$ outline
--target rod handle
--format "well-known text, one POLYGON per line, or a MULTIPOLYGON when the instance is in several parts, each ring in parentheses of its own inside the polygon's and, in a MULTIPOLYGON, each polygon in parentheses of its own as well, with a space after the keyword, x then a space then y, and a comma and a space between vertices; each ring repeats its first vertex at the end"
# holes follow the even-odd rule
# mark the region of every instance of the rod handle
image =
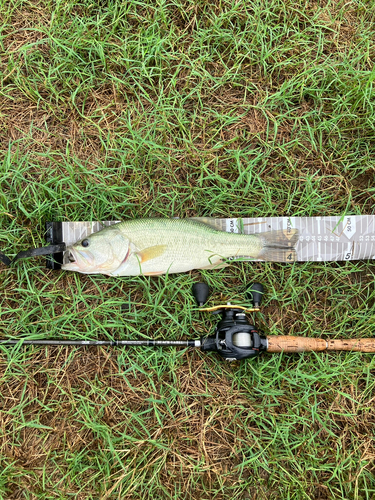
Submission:
POLYGON ((366 352, 370 353, 375 352, 375 338, 364 338, 360 339, 341 339, 327 340, 327 350, 355 351, 358 352, 366 352))
POLYGON ((327 343, 324 339, 293 336, 267 336, 268 344, 267 352, 275 353, 280 352, 293 352, 316 351, 323 351, 327 349, 327 343))
POLYGON ((375 352, 375 338, 357 339, 342 339, 326 340, 317 338, 313 338, 292 336, 267 336, 268 345, 267 352, 273 353, 284 352, 324 351, 326 350, 335 351, 345 351, 368 352, 368 353, 375 352))

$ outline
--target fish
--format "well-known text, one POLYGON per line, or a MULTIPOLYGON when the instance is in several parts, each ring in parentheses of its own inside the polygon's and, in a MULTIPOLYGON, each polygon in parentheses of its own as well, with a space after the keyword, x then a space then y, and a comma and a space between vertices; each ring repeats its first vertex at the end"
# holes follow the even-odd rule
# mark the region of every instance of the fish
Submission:
POLYGON ((206 223, 191 219, 178 219, 148 218, 127 220, 104 228, 67 247, 64 257, 62 269, 87 274, 102 274, 112 276, 153 276, 186 272, 196 269, 211 269, 225 267, 232 261, 241 257, 276 262, 292 262, 297 260, 295 246, 298 239, 298 230, 294 229, 271 231, 250 235, 225 232, 217 229, 206 223))

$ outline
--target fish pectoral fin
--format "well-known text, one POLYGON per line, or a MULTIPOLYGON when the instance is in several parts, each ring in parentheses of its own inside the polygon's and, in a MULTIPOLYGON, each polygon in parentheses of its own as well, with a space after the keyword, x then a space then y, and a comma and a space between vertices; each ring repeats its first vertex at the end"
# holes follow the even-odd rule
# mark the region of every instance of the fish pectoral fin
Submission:
POLYGON ((147 272, 142 274, 145 276, 158 276, 164 274, 164 272, 162 271, 158 272, 154 271, 156 272, 147 272))
POLYGON ((139 256, 141 264, 157 257, 161 256, 165 251, 167 245, 156 245, 154 246, 148 247, 142 250, 137 252, 138 257, 139 256))

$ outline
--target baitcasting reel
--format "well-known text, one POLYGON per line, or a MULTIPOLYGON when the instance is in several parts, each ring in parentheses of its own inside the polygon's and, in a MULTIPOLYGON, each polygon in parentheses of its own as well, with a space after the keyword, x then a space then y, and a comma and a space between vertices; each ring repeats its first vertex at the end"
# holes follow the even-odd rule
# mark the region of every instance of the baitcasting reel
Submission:
MULTIPOLYGON (((255 283, 249 287, 247 293, 254 306, 253 310, 238 306, 234 306, 229 303, 224 305, 201 309, 201 311, 211 312, 213 314, 221 314, 222 318, 216 327, 214 335, 200 338, 201 344, 200 346, 202 351, 215 351, 227 361, 233 361, 255 357, 262 351, 267 350, 267 338, 260 335, 254 326, 250 324, 246 316, 246 312, 258 312, 261 303, 263 291, 263 286, 259 283, 255 283)), ((197 283, 193 285, 193 294, 199 306, 203 306, 209 296, 209 289, 206 283, 197 283)))

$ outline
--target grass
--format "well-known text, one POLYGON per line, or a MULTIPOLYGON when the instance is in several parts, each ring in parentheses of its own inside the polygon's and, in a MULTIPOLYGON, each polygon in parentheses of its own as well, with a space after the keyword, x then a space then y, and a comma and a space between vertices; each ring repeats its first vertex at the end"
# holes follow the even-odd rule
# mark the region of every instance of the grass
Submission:
MULTIPOLYGON (((44 225, 47 220, 98 220, 156 216, 197 216, 226 217, 296 215, 300 216, 374 214, 374 106, 375 6, 373 2, 277 0, 238 2, 232 0, 105 1, 0 0, 0 249, 10 256, 33 245, 44 245, 44 225)), ((374 357, 361 353, 276 354, 230 366, 211 355, 186 350, 38 348, 0 348, 0 497, 4 499, 216 499, 371 500, 375 498, 374 461, 374 357)), ((156 278, 112 278, 47 271, 41 258, 1 269, 1 337, 32 336, 95 338, 193 338, 212 331, 215 320, 196 311, 190 286, 202 277, 212 288, 211 304, 227 300, 245 302, 246 282, 262 281, 267 291, 258 324, 266 334, 291 334, 329 338, 372 337, 374 326, 374 266, 373 262, 313 263, 286 265, 267 263, 241 263, 227 269, 156 278), (130 312, 123 312, 122 304, 130 304, 130 312)))

